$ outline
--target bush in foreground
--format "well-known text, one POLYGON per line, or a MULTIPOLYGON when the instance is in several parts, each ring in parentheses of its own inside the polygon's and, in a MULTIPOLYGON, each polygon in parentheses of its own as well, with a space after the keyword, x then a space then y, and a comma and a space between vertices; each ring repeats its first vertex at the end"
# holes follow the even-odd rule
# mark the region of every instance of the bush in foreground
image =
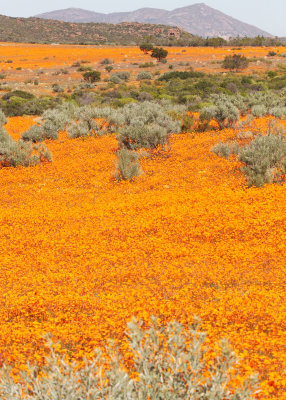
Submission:
POLYGON ((117 154, 118 160, 118 161, 116 165, 116 170, 114 174, 115 179, 119 181, 122 180, 131 180, 135 177, 140 175, 141 171, 140 166, 138 161, 139 155, 134 151, 128 150, 123 148, 119 150, 117 154))
POLYGON ((21 383, 15 383, 11 376, 10 370, 5 366, 0 369, 0 394, 2 400, 94 400, 98 399, 115 400, 226 400, 247 400, 254 399, 256 383, 255 377, 242 381, 237 371, 237 359, 227 341, 223 340, 211 364, 207 359, 207 350, 205 344, 206 334, 200 331, 198 322, 194 321, 193 325, 186 328, 176 322, 172 322, 166 325, 160 324, 156 318, 152 316, 150 327, 144 330, 142 321, 133 320, 128 324, 129 330, 127 334, 132 361, 132 367, 128 369, 118 352, 113 350, 114 346, 108 349, 109 361, 104 359, 98 350, 94 359, 90 361, 85 360, 84 368, 79 369, 75 362, 71 363, 57 353, 50 344, 51 353, 41 371, 39 367, 27 367, 28 372, 22 373, 21 383), (240 387, 233 387, 232 381, 242 382, 240 387))
POLYGON ((136 150, 140 148, 153 149, 157 147, 166 145, 170 134, 180 132, 180 121, 173 121, 172 119, 163 106, 157 103, 148 101, 140 103, 131 103, 123 107, 121 116, 122 122, 119 132, 118 139, 121 147, 124 147, 130 150, 136 150))
POLYGON ((268 136, 259 136, 247 145, 242 148, 238 155, 238 159, 245 164, 242 170, 246 177, 248 185, 261 187, 270 182, 281 182, 281 176, 285 174, 286 170, 286 143, 285 138, 281 135, 270 135, 268 136))
MULTIPOLYGON (((258 136, 245 146, 241 147, 235 142, 227 143, 219 142, 210 150, 220 157, 228 158, 232 154, 237 154, 238 160, 244 163, 242 170, 246 178, 249 187, 253 186, 262 187, 268 183, 278 183, 282 181, 282 177, 286 172, 286 142, 285 137, 281 134, 270 134, 266 136, 258 136)), ((244 132, 244 136, 240 135, 242 137, 253 137, 252 132, 244 132)))
POLYGON ((34 145, 30 142, 26 143, 21 140, 19 141, 14 141, 10 135, 8 135, 4 128, 0 126, 0 167, 15 167, 22 166, 26 167, 30 166, 34 166, 38 164, 43 161, 52 161, 52 156, 48 149, 47 149, 45 145, 34 145))

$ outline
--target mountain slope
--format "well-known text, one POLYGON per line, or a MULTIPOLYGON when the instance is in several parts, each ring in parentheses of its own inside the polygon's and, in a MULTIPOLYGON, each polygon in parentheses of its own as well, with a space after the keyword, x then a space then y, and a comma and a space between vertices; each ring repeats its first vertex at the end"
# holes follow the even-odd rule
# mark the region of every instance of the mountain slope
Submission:
POLYGON ((198 3, 190 6, 180 8, 170 11, 152 8, 143 8, 130 12, 124 12, 105 14, 79 9, 71 8, 64 10, 59 10, 37 15, 38 18, 53 19, 71 22, 97 22, 118 23, 126 21, 133 22, 160 24, 165 24, 174 26, 178 26, 190 33, 205 37, 221 36, 226 38, 240 36, 254 37, 259 35, 268 36, 272 35, 254 26, 244 23, 202 3, 198 3))
POLYGON ((132 45, 141 43, 146 36, 152 36, 152 43, 159 45, 166 44, 171 40, 173 44, 178 40, 188 42, 194 37, 181 29, 160 24, 144 24, 135 22, 115 24, 99 23, 76 23, 42 19, 38 18, 14 18, 0 15, 0 41, 6 42, 55 43, 78 44, 103 44, 110 43, 122 45, 132 45))

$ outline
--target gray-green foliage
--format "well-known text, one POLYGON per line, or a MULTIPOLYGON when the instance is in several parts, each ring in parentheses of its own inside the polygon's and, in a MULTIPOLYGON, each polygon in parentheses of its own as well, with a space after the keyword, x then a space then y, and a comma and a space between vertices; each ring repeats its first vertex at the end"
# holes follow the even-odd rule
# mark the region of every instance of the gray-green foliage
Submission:
POLYGON ((107 132, 107 128, 109 127, 111 132, 111 126, 114 125, 112 121, 117 121, 116 115, 118 114, 114 109, 114 113, 110 107, 101 108, 99 107, 87 106, 82 106, 77 109, 74 114, 74 120, 67 127, 68 134, 70 138, 84 137, 91 136, 97 136, 105 134, 107 132), (107 126, 99 121, 102 120, 105 122, 108 122, 108 126, 107 126))
POLYGON ((123 148, 117 152, 117 156, 118 160, 116 166, 116 170, 114 174, 115 179, 118 180, 132 180, 134 176, 135 177, 140 175, 141 173, 140 165, 138 161, 139 157, 139 155, 134 151, 123 148))
POLYGON ((256 93, 248 96, 248 103, 251 109, 251 113, 256 117, 262 117, 266 115, 273 115, 278 118, 284 118, 286 115, 286 99, 285 95, 279 96, 272 92, 264 92, 262 93, 256 93))
POLYGON ((238 155, 238 159, 245 164, 242 170, 246 177, 249 186, 256 186, 260 187, 265 185, 266 183, 275 182, 279 182, 281 178, 281 175, 285 174, 286 170, 286 143, 285 138, 281 135, 271 135, 267 136, 259 136, 241 149, 238 155))
POLYGON ((207 121, 208 123, 211 119, 215 119, 218 123, 221 129, 234 126, 235 122, 239 121, 239 109, 228 99, 232 96, 218 96, 215 100, 215 105, 208 106, 203 108, 200 115, 200 119, 202 122, 207 121))
POLYGON ((212 152, 221 157, 228 159, 232 152, 230 147, 228 143, 220 142, 216 144, 211 148, 211 150, 212 152))
POLYGON ((76 114, 77 107, 70 103, 66 103, 54 109, 49 109, 44 112, 41 119, 41 125, 37 125, 33 126, 27 131, 22 134, 22 139, 28 141, 39 142, 48 139, 54 140, 58 138, 59 135, 58 132, 66 129, 67 125, 71 120, 75 118, 76 114))
POLYGON ((240 147, 238 143, 234 141, 232 141, 227 143, 225 142, 220 142, 213 146, 211 149, 212 152, 219 156, 227 159, 229 158, 231 154, 233 154, 237 155, 240 149, 240 147))
POLYGON ((7 123, 7 119, 3 111, 0 109, 0 126, 1 126, 7 123))
POLYGON ((213 94, 210 96, 210 100, 215 106, 218 102, 219 104, 224 103, 230 103, 234 105, 239 111, 241 115, 243 115, 248 111, 249 107, 247 98, 242 96, 241 94, 230 95, 222 94, 213 94))
POLYGON ((166 111, 163 106, 157 103, 148 101, 140 103, 131 103, 123 107, 121 117, 122 121, 122 125, 119 129, 119 133, 118 138, 120 145, 125 147, 131 150, 135 150, 142 147, 152 149, 160 145, 164 146, 167 142, 170 133, 176 133, 180 132, 180 121, 174 121, 166 111))
POLYGON ((22 132, 21 138, 22 136, 22 140, 26 141, 39 142, 44 140, 43 130, 41 126, 35 125, 33 125, 33 126, 23 133, 22 132))
POLYGON ((48 150, 45 145, 36 146, 29 142, 25 142, 21 140, 15 142, 10 135, 8 135, 4 128, 1 125, 0 130, 0 167, 12 167, 25 166, 25 167, 37 165, 39 163, 45 160, 50 161, 52 160, 52 155, 48 150))
POLYGON ((146 71, 141 71, 143 72, 139 72, 137 76, 137 80, 139 81, 144 80, 148 80, 152 79, 152 76, 150 72, 146 71))
POLYGON ((286 117, 286 107, 284 106, 275 106, 269 110, 269 114, 274 116, 276 118, 281 119, 285 119, 286 117))
POLYGON ((126 71, 122 71, 114 73, 113 73, 109 78, 108 80, 114 83, 118 84, 122 82, 123 81, 128 81, 130 77, 130 73, 126 71))
POLYGON ((256 104, 258 105, 253 105, 251 108, 251 112, 254 117, 262 117, 266 115, 267 113, 267 109, 265 105, 261 104, 256 104))
POLYGON ((256 394, 256 378, 252 377, 243 381, 240 387, 233 387, 232 382, 239 376, 238 369, 238 359, 226 340, 222 341, 211 365, 207 360, 206 334, 200 331, 197 321, 185 328, 177 322, 171 322, 166 325, 160 324, 157 318, 152 317, 150 327, 144 329, 142 321, 132 320, 128 325, 127 337, 133 360, 133 366, 127 371, 123 359, 113 345, 107 349, 109 359, 104 359, 100 351, 96 351, 94 359, 90 361, 85 360, 85 365, 79 369, 75 362, 71 363, 57 353, 50 342, 51 352, 42 371, 42 377, 39 376, 40 368, 36 366, 28 366, 28 372, 21 373, 21 383, 15 383, 8 368, 5 366, 0 369, 0 396, 4 400, 134 400, 252 400, 256 394))

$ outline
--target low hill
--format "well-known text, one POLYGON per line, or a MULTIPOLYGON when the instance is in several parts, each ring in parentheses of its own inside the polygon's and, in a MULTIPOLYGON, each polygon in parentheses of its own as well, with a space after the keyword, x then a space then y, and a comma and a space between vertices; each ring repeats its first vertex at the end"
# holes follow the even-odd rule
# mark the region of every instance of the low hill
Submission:
POLYGON ((129 22, 117 24, 97 23, 80 23, 66 22, 54 20, 48 20, 37 18, 14 18, 0 15, 0 41, 4 42, 8 41, 13 42, 44 43, 84 44, 111 44, 128 45, 141 43, 147 37, 151 37, 154 44, 167 44, 168 42, 185 41, 191 40, 194 36, 178 28, 156 24, 129 23, 129 22))
POLYGON ((94 22, 119 23, 125 21, 158 24, 163 24, 181 27, 184 30, 195 35, 206 37, 216 37, 218 36, 226 38, 240 36, 254 37, 259 35, 269 37, 273 36, 268 33, 254 26, 244 23, 202 3, 196 4, 168 11, 163 9, 148 8, 144 8, 129 12, 122 12, 106 14, 75 8, 53 11, 37 15, 37 17, 51 19, 60 20, 68 22, 94 22))

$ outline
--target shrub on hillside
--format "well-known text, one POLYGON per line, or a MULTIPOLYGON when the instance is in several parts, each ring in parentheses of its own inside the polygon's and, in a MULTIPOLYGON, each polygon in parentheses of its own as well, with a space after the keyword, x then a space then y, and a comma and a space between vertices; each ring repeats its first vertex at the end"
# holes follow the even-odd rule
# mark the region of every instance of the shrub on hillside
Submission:
POLYGON ((223 399, 228 400, 250 400, 255 398, 257 382, 255 376, 244 380, 240 375, 239 370, 238 359, 227 341, 223 340, 216 348, 210 363, 209 356, 210 352, 206 345, 206 334, 200 331, 200 327, 196 319, 191 326, 184 327, 179 322, 171 322, 167 324, 160 324, 157 318, 152 317, 150 325, 144 328, 142 321, 137 321, 134 317, 128 325, 127 337, 131 362, 129 369, 125 364, 123 357, 112 345, 107 349, 108 357, 104 358, 99 349, 92 360, 85 359, 83 367, 79 368, 76 362, 71 362, 57 352, 50 340, 50 353, 43 367, 29 365, 21 374, 19 383, 14 380, 11 369, 4 365, 0 371, 0 392, 2 400, 47 400, 54 399, 77 400, 95 399, 118 400, 156 399, 161 400, 190 400, 194 399, 207 400, 223 399))
POLYGON ((262 104, 260 105, 255 105, 251 107, 251 114, 255 117, 262 117, 266 115, 267 113, 267 108, 262 104))

